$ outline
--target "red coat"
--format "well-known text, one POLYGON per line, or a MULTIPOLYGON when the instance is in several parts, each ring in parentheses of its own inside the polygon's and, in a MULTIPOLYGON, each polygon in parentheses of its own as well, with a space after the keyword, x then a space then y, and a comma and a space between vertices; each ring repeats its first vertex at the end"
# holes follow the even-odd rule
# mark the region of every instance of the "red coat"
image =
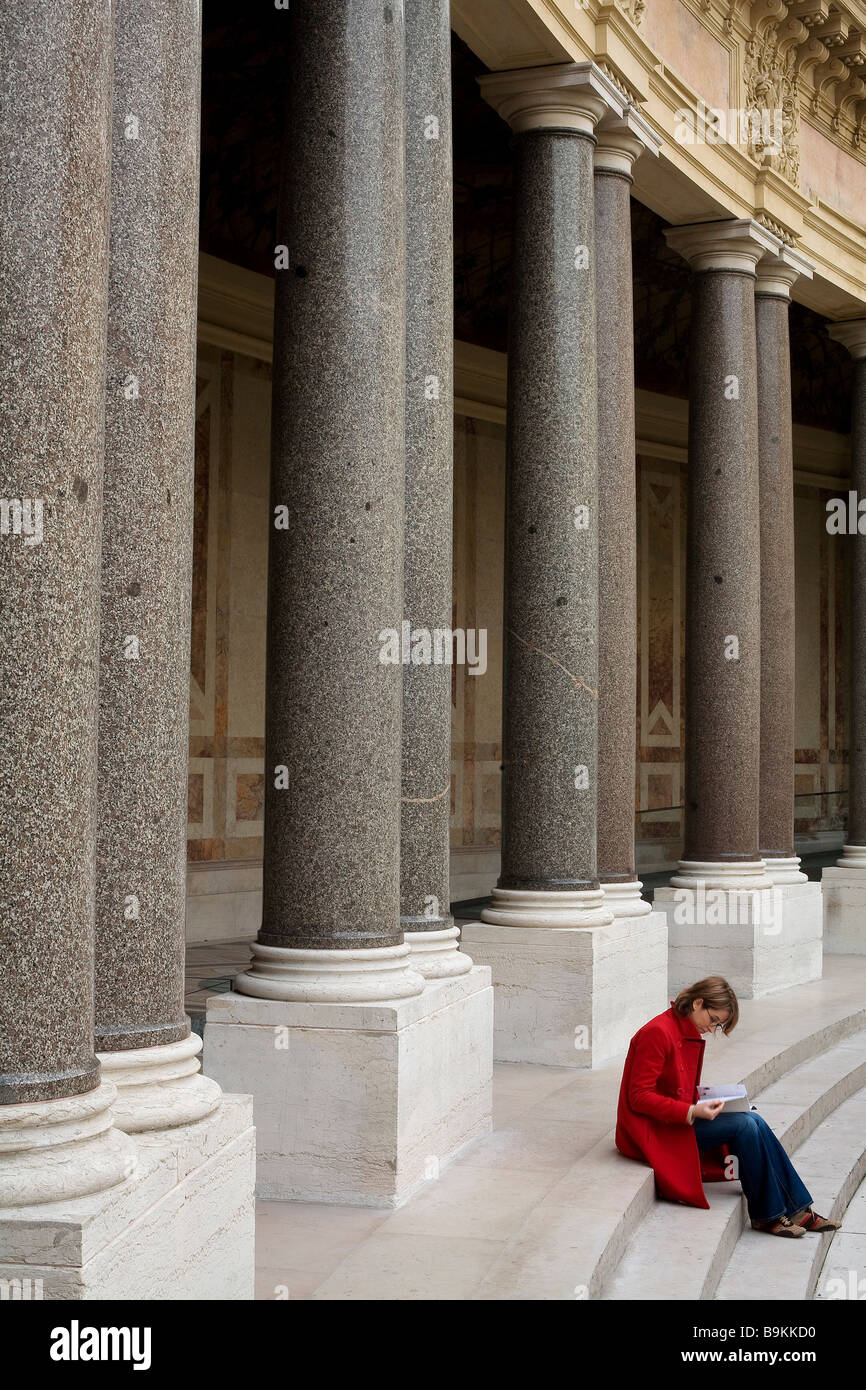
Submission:
POLYGON ((625 1156, 643 1161, 654 1169, 657 1192, 661 1197, 699 1207, 709 1208, 701 1182, 723 1180, 727 1148, 723 1145, 711 1150, 699 1151, 693 1125, 687 1124, 688 1107, 697 1101, 705 1043, 692 1021, 671 1008, 649 1021, 631 1039, 623 1073, 618 1106, 615 1140, 617 1149, 625 1156))

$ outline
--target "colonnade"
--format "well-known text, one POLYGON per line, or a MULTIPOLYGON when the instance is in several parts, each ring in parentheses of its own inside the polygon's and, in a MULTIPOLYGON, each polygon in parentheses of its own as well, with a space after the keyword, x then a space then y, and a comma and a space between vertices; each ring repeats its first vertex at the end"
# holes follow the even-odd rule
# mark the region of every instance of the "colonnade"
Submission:
MULTIPOLYGON (((508 365, 503 842, 501 875, 489 907, 459 935, 449 908, 450 667, 434 661, 386 659, 385 633, 450 628, 453 369, 450 35, 447 0, 401 9, 337 4, 318 14, 289 12, 291 67, 276 241, 290 249, 276 286, 269 564, 263 920, 248 969, 208 1008, 206 1078, 183 1006, 188 647, 192 540, 199 42, 196 0, 152 0, 48 12, 43 3, 4 19, 2 63, 14 93, 2 116, 4 354, 0 355, 0 443, 10 532, 0 548, 3 758, 0 767, 4 958, 12 1007, 0 1101, 0 1207, 80 1198, 146 1177, 209 1133, 198 1158, 224 1162, 243 1226, 251 1206, 249 1100, 256 1094, 260 1194, 397 1205, 459 1147, 490 1127, 492 1057, 587 1067, 617 1052, 685 977, 718 969, 749 995, 820 974, 821 892, 801 874, 793 843, 793 491, 787 302, 809 261, 756 219, 722 219, 665 233, 694 270, 690 364, 685 851, 671 887, 645 900, 635 870, 635 431, 629 194, 634 161, 656 157, 660 142, 631 99, 593 62, 485 75, 481 90, 514 131, 515 209, 508 365), (722 920, 682 912, 709 889, 722 895, 722 920), (768 891, 776 907, 771 930, 759 907, 768 891), (746 919, 723 916, 746 893, 746 919), (58 111, 69 141, 54 138, 58 111)), ((866 875, 863 697, 854 696, 849 872, 866 875)), ((856 355, 854 482, 863 482, 866 335, 861 322, 834 330, 856 355)), ((855 614, 866 600, 866 571, 854 563, 855 614)))

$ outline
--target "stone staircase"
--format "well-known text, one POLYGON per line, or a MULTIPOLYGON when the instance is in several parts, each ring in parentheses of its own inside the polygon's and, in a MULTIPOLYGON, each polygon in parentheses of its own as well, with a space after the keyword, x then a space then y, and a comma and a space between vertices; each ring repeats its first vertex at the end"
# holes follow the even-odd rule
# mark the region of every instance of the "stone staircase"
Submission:
MULTIPOLYGON (((741 1234, 715 1293, 716 1299, 755 1300, 804 1300, 814 1297, 835 1241, 842 1233, 809 1236, 785 1244, 791 1247, 789 1255, 782 1261, 765 1248, 775 1243, 747 1227, 741 1234)), ((796 1151, 796 1163, 813 1197, 816 1210, 837 1220, 845 1217, 852 1197, 866 1174, 866 1086, 861 1089, 831 1113, 796 1151)))
MULTIPOLYGON (((602 1298, 607 1300, 810 1299, 817 1291, 827 1253, 841 1237, 807 1235, 796 1242, 773 1239, 750 1229, 739 1182, 706 1184, 710 1211, 655 1200, 652 1171, 617 1154, 609 1129, 552 1186, 515 1233, 473 1296, 482 1300, 602 1298)), ((741 1023, 730 1039, 711 1039, 707 1045, 703 1079, 708 1082, 743 1080, 753 1101, 792 1155, 819 1211, 839 1219, 866 1172, 866 958, 825 959, 825 979, 742 1005, 741 1023)), ((853 1243, 846 1257, 850 1263, 861 1247, 853 1243)))
MULTIPOLYGON (((607 1299, 805 1299, 811 1297, 827 1247, 828 1237, 809 1236, 783 1244, 751 1229, 739 1183, 707 1184, 710 1212, 658 1203, 636 1233, 612 1277, 606 1283, 601 1296, 607 1299)), ((781 1075, 777 1081, 759 1091, 750 1085, 750 1096, 793 1159, 820 1212, 838 1219, 866 1171, 866 1032, 864 1028, 781 1075)))

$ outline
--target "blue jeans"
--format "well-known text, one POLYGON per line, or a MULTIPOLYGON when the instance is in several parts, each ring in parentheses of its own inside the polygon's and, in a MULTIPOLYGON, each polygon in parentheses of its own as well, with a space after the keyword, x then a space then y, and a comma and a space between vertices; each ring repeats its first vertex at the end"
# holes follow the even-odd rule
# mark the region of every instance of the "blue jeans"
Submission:
POLYGON ((711 1149, 724 1143, 737 1159, 737 1173, 747 1202, 750 1219, 754 1221, 775 1221, 782 1215, 791 1216, 812 1204, 812 1198, 793 1166, 785 1150, 765 1120, 756 1112, 725 1113, 723 1109, 713 1120, 695 1118, 694 1127, 699 1149, 711 1149))

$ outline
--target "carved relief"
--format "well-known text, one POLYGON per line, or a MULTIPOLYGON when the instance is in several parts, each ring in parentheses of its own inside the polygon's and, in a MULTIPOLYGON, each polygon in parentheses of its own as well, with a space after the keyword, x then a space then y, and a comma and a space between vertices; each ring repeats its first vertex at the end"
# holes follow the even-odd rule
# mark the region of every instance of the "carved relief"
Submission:
MULTIPOLYGON (((739 142, 762 167, 774 170, 797 187, 800 175, 800 123, 802 110, 811 125, 837 144, 863 154, 866 147, 866 23, 848 9, 844 0, 758 0, 680 0, 688 11, 706 16, 706 27, 715 33, 733 36, 742 50, 742 107, 739 113, 739 142)), ((617 0, 626 11, 634 0, 617 0)))
POLYGON ((636 28, 640 26, 642 16, 646 6, 646 0, 617 0, 619 7, 623 12, 629 18, 636 28))
POLYGON ((799 180, 799 95, 794 50, 779 43, 779 25, 773 24, 763 33, 754 34, 746 43, 744 73, 746 84, 746 107, 757 114, 750 126, 749 154, 764 166, 773 168, 796 186, 799 180))

